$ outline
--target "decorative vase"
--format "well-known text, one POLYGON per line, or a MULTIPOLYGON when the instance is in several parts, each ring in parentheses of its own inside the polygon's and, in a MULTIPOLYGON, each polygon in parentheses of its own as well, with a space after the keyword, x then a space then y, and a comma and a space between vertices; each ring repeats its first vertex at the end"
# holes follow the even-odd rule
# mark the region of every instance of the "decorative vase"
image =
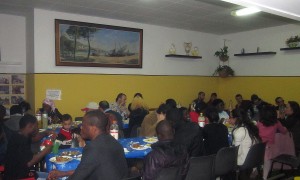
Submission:
POLYGON ((176 49, 174 44, 172 42, 171 47, 169 50, 169 54, 176 54, 176 49))
POLYGON ((190 50, 191 52, 192 42, 186 43, 188 42, 184 42, 184 48, 187 56, 189 56, 190 50))
POLYGON ((229 57, 230 56, 219 56, 220 61, 224 62, 228 61, 229 57))
POLYGON ((191 52, 192 56, 198 56, 199 54, 199 52, 198 47, 194 47, 194 48, 191 52))

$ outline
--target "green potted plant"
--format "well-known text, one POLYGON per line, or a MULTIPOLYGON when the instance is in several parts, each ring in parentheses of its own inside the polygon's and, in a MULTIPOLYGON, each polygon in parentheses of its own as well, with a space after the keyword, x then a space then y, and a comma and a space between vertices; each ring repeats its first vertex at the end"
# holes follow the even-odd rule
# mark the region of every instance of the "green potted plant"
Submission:
POLYGON ((219 65, 215 71, 213 75, 219 75, 219 76, 224 78, 230 76, 234 76, 235 72, 234 74, 234 71, 230 66, 226 65, 219 65))
POLYGON ((228 46, 224 46, 223 48, 220 48, 220 51, 216 51, 214 55, 218 57, 219 57, 220 60, 224 62, 228 61, 229 58, 228 53, 228 46))
POLYGON ((299 36, 292 36, 286 40, 286 45, 291 48, 298 47, 299 46, 300 38, 299 36))

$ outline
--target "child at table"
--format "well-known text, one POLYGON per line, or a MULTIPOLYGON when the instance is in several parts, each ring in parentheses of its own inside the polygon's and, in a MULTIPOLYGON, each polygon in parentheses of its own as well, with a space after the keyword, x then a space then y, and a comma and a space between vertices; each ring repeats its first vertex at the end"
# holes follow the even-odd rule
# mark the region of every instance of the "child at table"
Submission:
POLYGON ((58 148, 63 149, 70 148, 72 145, 72 140, 79 144, 75 145, 75 146, 79 146, 81 147, 85 146, 85 141, 81 138, 80 133, 80 129, 78 128, 71 129, 72 125, 72 117, 68 114, 64 114, 62 117, 62 127, 58 135, 57 140, 60 141, 60 147, 58 148))

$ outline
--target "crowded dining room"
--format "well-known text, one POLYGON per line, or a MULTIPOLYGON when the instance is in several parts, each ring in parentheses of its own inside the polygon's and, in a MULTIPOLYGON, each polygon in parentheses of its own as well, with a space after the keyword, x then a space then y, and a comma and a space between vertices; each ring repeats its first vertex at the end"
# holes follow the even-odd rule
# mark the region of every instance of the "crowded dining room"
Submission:
POLYGON ((300 79, 300 13, 297 0, 282 1, 242 0, 2 0, 0 7, 0 180, 158 180, 251 180, 300 179, 300 95, 298 91, 300 79))

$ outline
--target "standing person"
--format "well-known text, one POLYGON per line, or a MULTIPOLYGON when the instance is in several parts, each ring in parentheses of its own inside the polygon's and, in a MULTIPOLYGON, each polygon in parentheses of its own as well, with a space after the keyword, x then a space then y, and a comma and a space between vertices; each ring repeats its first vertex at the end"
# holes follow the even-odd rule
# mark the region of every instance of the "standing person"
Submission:
POLYGON ((252 106, 252 102, 249 100, 244 100, 241 94, 236 94, 235 98, 237 103, 235 107, 236 109, 240 108, 238 109, 242 109, 248 113, 251 113, 252 106))
POLYGON ((251 97, 252 107, 252 119, 256 121, 260 120, 259 119, 260 111, 266 106, 270 106, 272 105, 264 101, 255 94, 254 93, 251 97))
POLYGON ((227 127, 223 124, 222 123, 218 123, 219 119, 219 114, 217 109, 213 107, 211 107, 206 109, 205 114, 209 121, 209 124, 206 124, 203 129, 203 134, 204 144, 205 154, 207 155, 216 154, 221 148, 225 147, 229 147, 228 136, 228 131, 227 127))
MULTIPOLYGON (((250 148, 255 144, 261 141, 261 139, 259 135, 259 131, 257 127, 249 118, 246 111, 242 109, 235 109, 232 114, 234 119, 235 119, 235 127, 232 132, 233 136, 233 145, 238 146, 239 146, 238 150, 237 165, 243 165, 244 162, 246 158, 250 148)), ((249 178, 252 171, 252 169, 248 169, 250 170, 245 170, 241 172, 240 171, 240 175, 239 179, 244 180, 249 178)))
POLYGON ((34 155, 31 149, 31 140, 34 135, 38 132, 38 125, 36 117, 31 115, 27 114, 20 119, 20 130, 12 135, 7 147, 7 151, 5 159, 5 164, 4 179, 17 179, 34 178, 37 176, 34 170, 33 166, 41 160, 46 155, 51 152, 51 146, 46 146, 44 150, 39 153, 34 155))
POLYGON ((123 119, 127 119, 128 118, 130 113, 126 105, 127 96, 123 93, 119 93, 117 96, 116 101, 110 105, 110 107, 112 110, 117 112, 120 113, 123 118, 123 119))
POLYGON ((84 147, 82 156, 81 161, 76 170, 72 171, 62 171, 54 170, 50 172, 48 178, 53 179, 66 176, 71 176, 67 179, 72 180, 117 180, 122 179, 127 177, 127 167, 126 160, 124 154, 123 148, 118 142, 118 141, 108 134, 106 130, 109 123, 107 116, 103 112, 99 111, 91 111, 87 112, 83 118, 81 129, 82 138, 91 140, 91 142, 84 147))
POLYGON ((195 105, 195 110, 198 114, 205 111, 205 110, 207 106, 208 105, 204 102, 205 98, 205 93, 201 91, 201 92, 198 93, 198 98, 193 101, 193 102, 195 105))
POLYGON ((259 134, 262 140, 262 142, 267 142, 266 146, 264 162, 263 174, 263 178, 266 179, 268 175, 271 165, 271 160, 274 149, 275 137, 275 133, 279 132, 284 134, 288 131, 287 130, 277 119, 277 115, 275 107, 271 106, 266 106, 261 109, 260 114, 260 121, 258 121, 257 126, 259 130, 259 134))
POLYGON ((49 124, 61 123, 62 114, 59 111, 55 106, 54 101, 47 98, 45 99, 44 100, 42 104, 42 108, 39 109, 40 113, 46 113, 48 114, 48 118, 49 124))
POLYGON ((186 148, 182 145, 178 144, 173 141, 174 137, 174 129, 169 121, 163 120, 158 123, 156 127, 156 131, 159 141, 151 146, 153 150, 145 157, 144 163, 143 180, 152 180, 156 178, 159 173, 163 168, 176 167, 180 167, 180 175, 185 176, 187 169, 188 158, 188 154, 186 148))

